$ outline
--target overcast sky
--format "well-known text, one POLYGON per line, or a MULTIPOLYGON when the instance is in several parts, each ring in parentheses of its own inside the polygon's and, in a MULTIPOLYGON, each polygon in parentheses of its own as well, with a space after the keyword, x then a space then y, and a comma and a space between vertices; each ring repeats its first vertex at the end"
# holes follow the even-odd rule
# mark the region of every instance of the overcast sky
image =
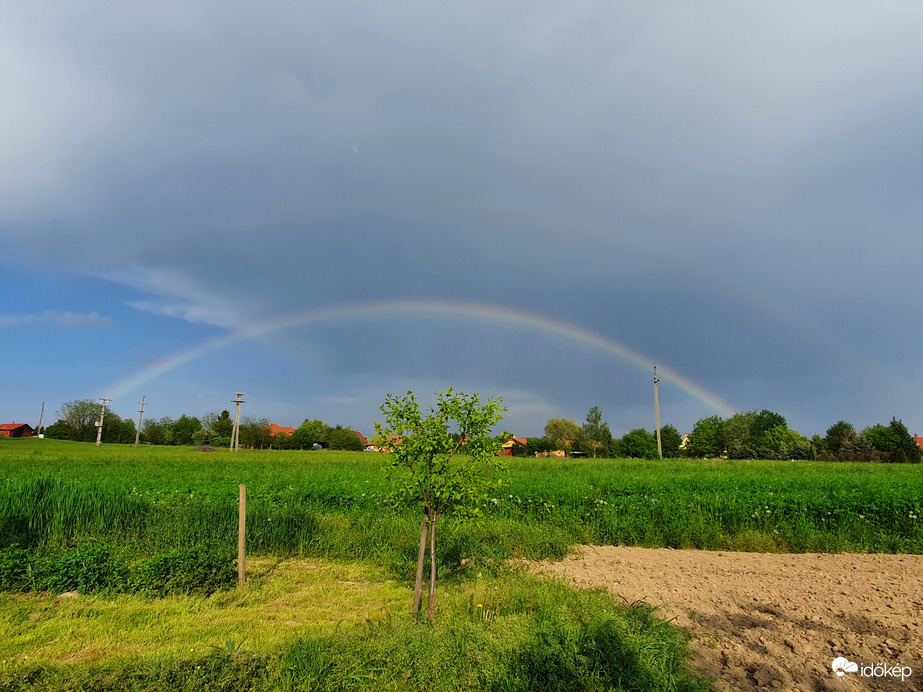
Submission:
POLYGON ((134 417, 143 394, 149 417, 227 409, 236 390, 246 392, 244 413, 295 426, 312 417, 371 433, 386 393, 413 390, 424 399, 448 386, 505 399, 505 427, 521 435, 541 435, 548 418, 583 419, 596 404, 615 435, 654 424, 652 366, 661 366, 661 419, 686 433, 700 417, 765 407, 783 414, 791 427, 811 436, 843 418, 859 428, 901 417, 912 432, 923 432, 921 265, 923 242, 923 4, 916 2, 447 2, 85 2, 46 1, 8 5, 0 25, 0 335, 4 358, 0 421, 36 423, 44 400, 48 425, 64 401, 111 395, 116 413, 134 417))

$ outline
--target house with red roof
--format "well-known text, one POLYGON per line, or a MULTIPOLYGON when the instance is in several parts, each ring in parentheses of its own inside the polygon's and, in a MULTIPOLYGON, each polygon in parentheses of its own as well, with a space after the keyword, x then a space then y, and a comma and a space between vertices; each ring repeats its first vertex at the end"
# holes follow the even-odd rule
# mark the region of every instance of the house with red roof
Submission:
POLYGON ((523 438, 512 436, 503 443, 501 454, 503 456, 512 456, 513 445, 518 444, 527 445, 527 438, 523 438))
POLYGON ((23 423, 8 423, 6 424, 0 424, 0 437, 17 438, 31 437, 33 433, 33 429, 30 425, 23 423))
POLYGON ((296 428, 287 426, 281 426, 274 423, 270 423, 264 427, 269 431, 270 435, 274 437, 278 435, 291 435, 296 432, 296 428))

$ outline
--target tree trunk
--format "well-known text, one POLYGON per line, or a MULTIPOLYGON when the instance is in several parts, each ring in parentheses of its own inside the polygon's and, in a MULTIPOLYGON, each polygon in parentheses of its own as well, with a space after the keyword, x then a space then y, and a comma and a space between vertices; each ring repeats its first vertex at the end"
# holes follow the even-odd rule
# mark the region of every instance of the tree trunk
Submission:
POLYGON ((419 612, 421 607, 423 589, 422 584, 425 556, 428 523, 427 516, 424 516, 421 526, 421 535, 416 574, 414 597, 412 612, 414 622, 418 621, 419 612))
POLYGON ((430 521, 430 564, 431 562, 429 596, 427 616, 430 621, 433 621, 435 617, 435 598, 436 576, 436 561, 435 540, 436 524, 437 516, 434 511, 430 521))

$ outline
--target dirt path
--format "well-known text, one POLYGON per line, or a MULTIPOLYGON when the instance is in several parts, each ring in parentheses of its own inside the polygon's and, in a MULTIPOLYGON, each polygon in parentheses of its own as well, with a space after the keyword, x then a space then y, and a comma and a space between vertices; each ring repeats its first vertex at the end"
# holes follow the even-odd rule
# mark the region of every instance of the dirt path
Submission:
POLYGON ((662 606, 661 615, 694 633, 692 667, 717 680, 714 690, 788 689, 793 690, 878 690, 923 691, 923 556, 862 554, 803 554, 791 555, 609 547, 582 547, 579 554, 560 562, 545 562, 534 566, 537 571, 558 576, 580 587, 602 587, 632 602, 640 600, 662 606), (838 679, 831 666, 841 656, 860 667, 838 679), (899 667, 913 671, 902 682, 899 667), (875 664, 887 665, 886 672, 875 664))

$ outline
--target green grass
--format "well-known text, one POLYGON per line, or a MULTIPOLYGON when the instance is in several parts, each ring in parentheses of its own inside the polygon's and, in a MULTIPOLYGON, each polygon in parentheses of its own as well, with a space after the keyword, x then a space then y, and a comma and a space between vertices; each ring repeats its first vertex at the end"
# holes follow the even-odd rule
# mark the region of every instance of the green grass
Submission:
POLYGON ((654 610, 640 603, 629 607, 598 591, 575 591, 558 582, 543 581, 515 571, 481 579, 451 580, 444 588, 437 622, 414 625, 405 613, 410 595, 407 585, 396 585, 383 570, 367 566, 287 563, 262 565, 253 585, 209 597, 171 597, 149 601, 136 596, 92 597, 63 601, 40 595, 0 597, 0 690, 214 690, 702 690, 708 686, 687 671, 687 635, 658 619, 654 610))
POLYGON ((439 531, 439 613, 436 623, 413 625, 406 614, 419 534, 418 516, 389 506, 381 457, 362 453, 250 451, 202 453, 190 448, 104 446, 47 440, 0 441, 0 580, 21 590, 0 595, 0 690, 278 690, 484 690, 703 689, 685 668, 686 645, 683 633, 663 622, 645 605, 626 606, 599 592, 577 592, 559 583, 538 580, 502 566, 507 558, 561 558, 577 543, 774 551, 871 551, 923 553, 923 468, 915 466, 803 462, 583 460, 511 459, 503 495, 481 498, 482 522, 464 525, 447 518, 439 531), (200 594, 125 588, 148 574, 169 584, 183 584, 184 547, 209 546, 232 558, 236 544, 238 484, 248 486, 248 553, 258 559, 247 587, 200 594), (22 585, 24 562, 57 578, 64 573, 84 580, 86 595, 71 601, 22 585))
MULTIPOLYGON (((537 559, 561 557, 576 543, 791 552, 856 552, 923 553, 923 465, 753 461, 512 459, 507 476, 513 480, 500 495, 481 499, 485 520, 478 525, 459 525, 447 518, 442 536, 443 566, 448 567, 464 558, 496 561, 514 557, 537 559)), ((236 544, 238 484, 248 486, 248 550, 255 554, 292 555, 383 562, 400 572, 414 565, 419 525, 416 516, 388 507, 380 455, 366 453, 249 451, 201 453, 191 448, 96 446, 48 440, 19 440, 0 443, 0 544, 59 549, 89 540, 114 541, 147 553, 200 543, 236 544)))

